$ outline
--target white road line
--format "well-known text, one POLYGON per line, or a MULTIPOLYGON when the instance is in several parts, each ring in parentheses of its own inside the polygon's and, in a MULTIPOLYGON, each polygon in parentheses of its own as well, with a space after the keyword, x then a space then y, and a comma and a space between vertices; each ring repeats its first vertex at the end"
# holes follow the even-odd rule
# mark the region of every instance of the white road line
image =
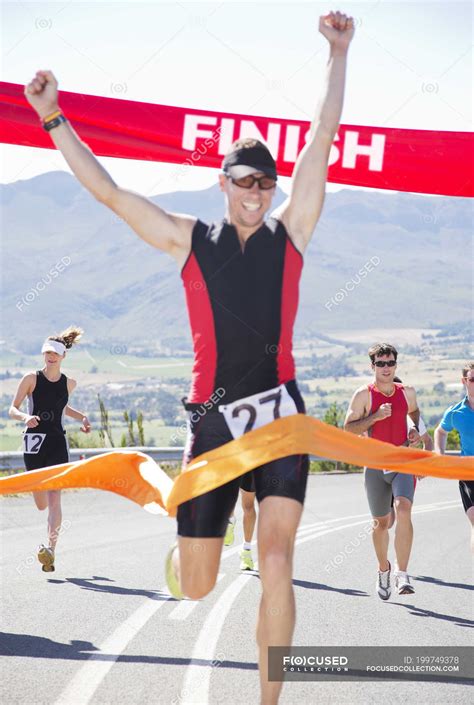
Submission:
MULTIPOLYGON (((241 575, 223 594, 210 611, 201 629, 190 660, 201 660, 201 665, 191 663, 186 670, 182 688, 175 700, 182 705, 207 705, 209 701, 209 691, 212 668, 218 665, 222 660, 215 652, 219 637, 227 615, 232 608, 234 602, 249 580, 250 576, 241 575), (202 665, 202 660, 211 662, 209 666, 202 665)), ((337 531, 348 526, 353 526, 364 522, 365 520, 346 525, 335 527, 306 536, 296 540, 295 545, 311 540, 325 534, 337 531)))
MULTIPOLYGON (((85 663, 81 666, 53 705, 71 705, 77 703, 88 705, 103 679, 132 640, 153 616, 172 597, 165 597, 161 600, 147 600, 120 625, 100 646, 98 652, 92 654, 85 663), (109 660, 99 660, 108 654, 109 660)), ((234 595, 226 614, 242 589, 252 576, 241 573, 226 590, 211 610, 200 632, 197 643, 204 643, 207 626, 220 619, 219 611, 222 604, 226 607, 231 595, 234 595), (225 604, 219 601, 227 595, 225 604)), ((344 517, 328 521, 335 522, 357 517, 364 517, 361 521, 346 525, 340 525, 321 531, 321 522, 314 523, 315 533, 296 539, 295 546, 326 534, 363 523, 371 518, 367 514, 344 517)), ((211 667, 200 666, 196 674, 196 667, 189 666, 184 677, 192 693, 194 687, 193 683, 199 680, 206 669, 210 675, 205 677, 209 688, 211 667), (192 679, 187 673, 194 673, 192 679)), ((459 507, 459 502, 455 502, 452 507, 423 505, 413 511, 419 512, 440 510, 459 507)), ((238 545, 223 552, 222 561, 241 551, 238 545)), ((208 648, 205 659, 212 661, 215 651, 208 648)), ((300 526, 300 530, 307 530, 312 525, 300 526)), ((200 703, 208 703, 207 695, 200 703)), ((166 586, 159 591, 166 592, 166 586)), ((196 657, 193 652, 193 658, 202 658, 202 656, 196 657)), ((223 618, 219 623, 223 626, 223 618)), ((445 505, 446 501, 438 504, 445 505)))
MULTIPOLYGON (((200 604, 201 600, 190 600, 186 599, 179 602, 179 603, 169 615, 168 618, 172 620, 185 620, 189 616, 196 606, 200 604)), ((224 577, 224 573, 219 573, 216 582, 218 582, 224 577)))
POLYGON ((435 506, 431 507, 414 509, 411 514, 422 514, 431 512, 435 511, 453 509, 459 509, 460 505, 458 501, 454 504, 449 506, 437 507, 435 506))
POLYGON ((214 665, 205 666, 191 663, 187 668, 182 689, 175 700, 182 705, 198 704, 203 705, 208 703, 208 695, 212 668, 224 660, 225 655, 214 657, 217 644, 220 635, 226 618, 236 599, 249 580, 251 576, 243 574, 237 577, 218 599, 205 621, 195 644, 191 658, 192 661, 214 659, 214 665))
POLYGON ((304 526, 305 527, 300 527, 297 532, 297 537, 304 535, 319 529, 326 528, 327 524, 323 522, 314 525, 304 526))
MULTIPOLYGON (((149 599, 130 615, 101 645, 98 652, 91 655, 84 665, 80 668, 56 701, 54 705, 71 705, 76 703, 87 704, 119 656, 126 648, 129 643, 157 611, 170 600, 172 596, 162 596, 156 600, 149 599), (109 660, 104 660, 104 655, 110 654, 109 660)), ((166 587, 159 592, 166 592, 166 587)))
MULTIPOLYGON (((154 615, 172 596, 168 596, 159 601, 147 600, 100 645, 98 652, 92 654, 78 670, 54 704, 55 705, 88 705, 94 694, 109 671, 130 643, 145 625, 154 615), (105 654, 109 654, 109 660, 99 660, 105 654)), ((241 546, 237 546, 223 552, 221 562, 239 552, 241 546)), ((168 588, 164 586, 160 591, 166 593, 168 588)))
MULTIPOLYGON (((209 705, 209 692, 212 669, 222 662, 221 654, 216 654, 215 651, 222 627, 224 626, 225 618, 231 609, 235 600, 247 582, 245 575, 240 577, 245 579, 239 583, 238 589, 230 590, 238 583, 239 578, 226 590, 210 611, 201 629, 191 658, 208 661, 210 666, 190 664, 186 671, 183 682, 183 686, 177 701, 182 705, 209 705)), ((364 519, 354 522, 321 530, 316 529, 314 533, 296 539, 295 546, 305 543, 316 538, 348 528, 366 523, 371 515, 357 515, 364 516, 364 519)), ((442 506, 425 509, 422 505, 419 509, 420 513, 455 508, 450 506, 442 506)), ((459 506, 458 501, 455 506, 459 506)))
MULTIPOLYGON (((371 521, 371 516, 367 514, 365 520, 354 522, 353 523, 322 530, 317 530, 316 532, 302 538, 295 541, 295 545, 301 544, 313 539, 341 529, 349 528, 363 524, 371 521)), ((411 514, 421 514, 450 509, 454 509, 459 508, 459 502, 456 501, 452 506, 447 506, 425 505, 413 510, 411 514)))

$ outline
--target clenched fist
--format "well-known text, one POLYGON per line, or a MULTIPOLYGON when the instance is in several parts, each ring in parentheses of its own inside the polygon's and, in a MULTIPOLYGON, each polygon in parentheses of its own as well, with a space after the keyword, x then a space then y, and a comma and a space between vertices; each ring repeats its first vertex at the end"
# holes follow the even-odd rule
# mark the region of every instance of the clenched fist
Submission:
POLYGON ((409 445, 410 447, 414 447, 420 444, 421 440, 421 437, 419 433, 415 428, 411 428, 408 434, 408 439, 409 445))
POLYGON ((37 73, 30 83, 25 86, 24 94, 29 103, 36 111, 41 119, 43 119, 59 109, 58 104, 58 83, 55 77, 51 71, 40 71, 35 72, 37 73))
POLYGON ((38 426, 41 420, 39 416, 35 415, 28 415, 25 419, 25 426, 29 428, 34 428, 38 426))
POLYGON ((331 12, 325 16, 321 16, 319 22, 319 30, 326 38, 332 46, 341 49, 347 49, 354 35, 355 28, 353 18, 337 11, 338 12, 331 12))
POLYGON ((390 403, 383 403, 378 409, 375 413, 377 420, 382 420, 391 416, 392 410, 392 404, 390 403))
POLYGON ((89 421, 87 417, 85 415, 82 420, 82 424, 80 430, 81 431, 85 433, 89 433, 91 430, 91 426, 89 421))

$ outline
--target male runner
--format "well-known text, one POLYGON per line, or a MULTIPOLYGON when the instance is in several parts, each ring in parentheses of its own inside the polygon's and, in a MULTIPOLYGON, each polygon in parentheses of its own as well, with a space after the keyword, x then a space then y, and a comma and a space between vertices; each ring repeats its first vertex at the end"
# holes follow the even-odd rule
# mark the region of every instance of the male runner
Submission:
MULTIPOLYGON (((451 406, 446 410, 440 423, 435 431, 435 452, 444 455, 448 433, 455 428, 460 435, 461 447, 461 455, 468 456, 474 456, 474 360, 465 364, 462 370, 462 382, 465 392, 463 400, 451 406)), ((471 523, 471 549, 474 554, 474 481, 459 481, 459 488, 465 512, 471 523)))
MULTIPOLYGON (((376 343, 368 351, 374 374, 374 382, 357 390, 351 400, 344 424, 345 430, 360 435, 366 434, 374 438, 398 445, 408 445, 407 413, 417 424, 419 412, 414 388, 394 382, 398 353, 394 346, 386 343, 376 343)), ((373 542, 379 565, 376 590, 381 600, 388 600, 391 594, 391 565, 388 559, 389 529, 391 516, 391 500, 393 492, 396 518, 395 539, 396 566, 395 585, 399 595, 412 594, 414 590, 407 572, 413 537, 411 514, 415 485, 414 475, 365 468, 365 487, 370 510, 374 520, 373 531, 373 542)))
MULTIPOLYGON (((243 514, 243 526, 244 540, 240 554, 240 570, 254 570, 254 563, 251 551, 251 544, 256 522, 256 512, 255 508, 256 490, 253 470, 241 477, 240 487, 241 499, 243 514)), ((224 545, 228 546, 232 545, 234 540, 235 516, 234 511, 229 518, 224 540, 224 545)))
MULTIPOLYGON (((235 142, 225 157, 219 183, 226 200, 225 220, 210 226, 191 216, 168 213, 146 198, 118 186, 67 122, 58 105, 57 81, 50 71, 39 71, 24 92, 79 181, 98 199, 126 221, 143 240, 173 256, 179 266, 185 287, 195 353, 192 384, 186 407, 190 411, 212 398, 214 391, 222 387, 226 394, 212 412, 190 415, 185 460, 221 445, 244 432, 251 406, 260 421, 280 404, 280 414, 304 413, 304 404, 296 384, 292 348, 292 331, 298 303, 298 285, 303 263, 302 255, 310 240, 322 208, 330 150, 337 131, 342 109, 348 48, 354 33, 353 19, 333 11, 319 20, 319 30, 331 45, 326 86, 306 143, 294 166, 291 196, 265 221, 275 190, 277 177, 275 161, 267 148, 256 140, 245 139, 235 142)), ((267 682, 268 645, 290 645, 295 621, 292 565, 295 536, 302 512, 308 468, 308 456, 293 456, 277 460, 254 472, 259 509, 258 549, 262 594, 257 631, 262 700, 265 705, 277 703, 282 683, 267 682)), ((178 507, 179 551, 173 551, 167 561, 167 580, 174 595, 200 599, 215 586, 227 522, 237 497, 240 478, 178 507)))

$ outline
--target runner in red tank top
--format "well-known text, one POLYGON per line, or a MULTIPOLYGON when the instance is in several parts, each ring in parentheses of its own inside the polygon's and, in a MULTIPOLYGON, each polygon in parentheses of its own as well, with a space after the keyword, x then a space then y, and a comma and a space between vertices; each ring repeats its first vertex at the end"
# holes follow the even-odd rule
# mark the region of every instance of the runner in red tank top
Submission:
MULTIPOLYGON (((344 426, 347 431, 361 435, 366 434, 373 438, 399 446, 417 443, 420 439, 418 433, 408 436, 407 415, 411 418, 418 432, 419 412, 414 388, 394 382, 398 353, 393 345, 377 343, 368 350, 375 378, 374 382, 357 390, 350 403, 344 426)), ((364 475, 366 492, 371 513, 374 519, 373 532, 373 543, 379 563, 376 590, 381 599, 388 600, 391 593, 390 575, 391 565, 388 559, 389 536, 388 530, 391 525, 391 502, 393 493, 396 519, 395 538, 394 542, 396 558, 395 585, 399 595, 412 594, 414 590, 407 572, 408 565, 413 539, 413 528, 411 520, 411 513, 415 484, 414 475, 364 468, 364 475)), ((426 449, 428 443, 424 436, 423 441, 426 449)))
POLYGON ((370 413, 373 414, 384 404, 389 403, 391 407, 391 414, 377 423, 368 430, 368 435, 373 438, 399 446, 405 444, 407 440, 407 429, 406 416, 408 412, 408 406, 407 399, 404 392, 403 385, 395 383, 392 393, 388 395, 380 391, 374 382, 368 386, 371 401, 370 406, 370 413))

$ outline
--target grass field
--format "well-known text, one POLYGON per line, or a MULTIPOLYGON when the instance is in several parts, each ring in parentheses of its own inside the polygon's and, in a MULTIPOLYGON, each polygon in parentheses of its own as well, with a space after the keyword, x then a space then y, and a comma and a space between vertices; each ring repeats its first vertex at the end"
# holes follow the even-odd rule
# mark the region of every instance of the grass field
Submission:
MULTIPOLYGON (((67 355, 63 368, 65 374, 76 379, 79 385, 69 403, 90 415, 94 432, 89 436, 77 433, 80 424, 67 419, 66 429, 78 437, 81 447, 100 445, 97 431, 100 419, 97 394, 104 398, 110 414, 115 446, 120 446, 122 434, 127 431, 123 416, 123 410, 140 409, 144 415, 145 443, 158 446, 177 445, 184 445, 185 435, 184 427, 185 415, 179 401, 188 388, 192 367, 192 358, 159 356, 149 357, 121 346, 104 349, 79 345, 67 355), (174 424, 169 422, 156 401, 160 393, 165 394, 167 402, 173 406, 171 416, 175 418, 174 424)), ((306 339, 298 341, 294 352, 299 373, 312 369, 312 356, 333 356, 336 362, 340 360, 349 363, 356 373, 347 376, 310 378, 304 380, 304 395, 309 412, 321 419, 330 404, 335 402, 345 409, 355 389, 372 381, 372 377, 368 356, 350 344, 371 342, 375 339, 386 339, 413 346, 421 345, 423 330, 405 329, 388 331, 382 330, 361 332, 334 332, 334 337, 343 342, 335 343, 306 339)), ((401 346, 397 373, 406 384, 414 385, 418 393, 420 409, 426 421, 439 422, 445 408, 462 397, 460 370, 465 359, 457 354, 457 348, 447 343, 441 354, 421 347, 419 353, 404 354, 401 346)), ((21 450, 22 424, 9 420, 7 411, 21 378, 11 376, 1 380, 1 425, 0 450, 21 450)), ((0 356, 0 372, 19 375, 42 367, 42 356, 3 352, 0 356)))

